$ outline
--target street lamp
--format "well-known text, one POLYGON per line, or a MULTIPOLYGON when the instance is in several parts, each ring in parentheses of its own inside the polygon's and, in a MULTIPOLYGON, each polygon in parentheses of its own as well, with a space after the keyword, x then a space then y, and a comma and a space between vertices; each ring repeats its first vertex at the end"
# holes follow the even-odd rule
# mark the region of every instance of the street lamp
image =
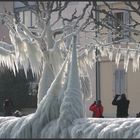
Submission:
MULTIPOLYGON (((96 61, 96 101, 99 100, 100 100, 100 63, 98 57, 95 58, 97 58, 96 61)), ((97 30, 95 34, 96 36, 97 37, 98 37, 99 29, 98 20, 99 22, 99 15, 98 8, 100 7, 97 6, 97 2, 95 2, 95 18, 97 22, 96 21, 97 26, 97 30)), ((96 47, 96 55, 97 57, 99 53, 100 53, 98 49, 96 47)))

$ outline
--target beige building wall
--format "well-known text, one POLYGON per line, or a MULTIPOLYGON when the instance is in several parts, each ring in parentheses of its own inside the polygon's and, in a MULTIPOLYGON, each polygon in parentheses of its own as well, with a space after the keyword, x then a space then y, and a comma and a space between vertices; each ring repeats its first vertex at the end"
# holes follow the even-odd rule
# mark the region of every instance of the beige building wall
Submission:
POLYGON ((140 112, 140 107, 139 109, 140 103, 140 68, 137 72, 133 72, 132 69, 132 65, 130 62, 128 72, 127 84, 128 86, 127 85, 128 91, 128 97, 130 100, 130 107, 129 109, 130 115, 135 116, 136 114, 136 113, 140 112))
MULTIPOLYGON (((116 111, 117 107, 112 105, 112 101, 114 97, 114 76, 113 74, 116 67, 116 66, 115 62, 107 61, 105 61, 100 63, 101 65, 100 74, 101 72, 101 77, 100 81, 101 85, 101 97, 102 103, 104 107, 104 115, 107 117, 115 117, 116 115, 116 111)), ((138 72, 133 72, 132 67, 132 60, 130 60, 129 64, 128 71, 126 74, 126 85, 127 90, 126 95, 127 97, 130 101, 129 109, 129 113, 130 117, 135 117, 136 115, 136 113, 140 112, 140 107, 139 109, 140 103, 140 70, 136 71, 138 72)), ((121 66, 122 68, 123 64, 123 60, 119 65, 119 67, 121 66)))
MULTIPOLYGON (((112 62, 107 59, 109 58, 105 59, 103 58, 100 64, 100 72, 101 76, 100 77, 101 93, 101 97, 102 103, 104 107, 104 116, 107 117, 115 117, 116 115, 116 111, 117 107, 112 105, 112 101, 114 97, 114 70, 116 69, 116 65, 114 61, 112 62)), ((138 72, 133 72, 132 64, 132 60, 130 60, 129 63, 128 71, 126 74, 126 85, 127 90, 126 94, 127 96, 130 101, 129 112, 130 117, 135 117, 136 115, 136 113, 140 112, 140 107, 139 109, 140 103, 140 82, 140 70, 136 71, 138 72)), ((119 3, 112 3, 111 6, 113 8, 125 8, 127 7, 123 5, 122 2, 117 2, 119 3)), ((136 15, 138 14, 133 13, 132 17, 136 19, 138 21, 140 20, 140 16, 136 15)), ((138 41, 140 39, 139 35, 137 36, 131 33, 132 37, 138 41)), ((101 5, 100 8, 103 9, 107 9, 107 7, 103 5, 101 5)), ((123 67, 123 61, 122 61, 119 66, 119 67, 123 67)), ((104 17, 104 14, 100 14, 100 18, 104 17)), ((101 32, 105 32, 108 30, 104 30, 101 32)), ((129 46, 132 47, 132 48, 137 46, 129 46)), ((138 29, 139 29, 139 27, 135 28, 138 29)))
POLYGON ((113 106, 111 104, 113 96, 113 88, 112 90, 113 84, 113 63, 111 62, 101 62, 100 65, 100 84, 101 90, 100 88, 101 96, 101 100, 104 107, 104 116, 111 116, 114 117, 111 115, 116 113, 113 111, 115 111, 113 106))

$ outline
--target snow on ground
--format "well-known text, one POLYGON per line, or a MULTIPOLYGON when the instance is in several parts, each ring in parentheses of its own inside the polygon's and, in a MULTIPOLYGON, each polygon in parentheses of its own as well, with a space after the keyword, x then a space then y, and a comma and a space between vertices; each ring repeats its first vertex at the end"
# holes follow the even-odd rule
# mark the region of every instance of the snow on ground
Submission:
MULTIPOLYGON (((140 138, 140 119, 138 118, 82 118, 78 119, 75 119, 72 124, 72 125, 63 128, 63 125, 61 131, 57 131, 60 130, 57 126, 58 122, 58 119, 53 120, 43 127, 37 132, 40 136, 42 138, 140 138)), ((38 126, 34 127, 33 126, 34 122, 32 121, 33 113, 32 115, 26 116, 20 118, 14 117, 0 117, 0 138, 34 138, 33 131, 34 133, 38 126)))
POLYGON ((138 118, 82 118, 84 119, 79 119, 75 121, 71 131, 71 137, 74 138, 140 138, 140 119, 138 118))

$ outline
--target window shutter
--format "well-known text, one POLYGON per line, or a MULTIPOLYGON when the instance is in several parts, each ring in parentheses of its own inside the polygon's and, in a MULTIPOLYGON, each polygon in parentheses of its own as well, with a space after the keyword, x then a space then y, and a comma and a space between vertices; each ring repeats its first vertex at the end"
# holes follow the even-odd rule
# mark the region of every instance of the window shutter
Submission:
POLYGON ((37 18, 36 20, 36 16, 32 11, 32 26, 35 26, 36 22, 37 18))
POLYGON ((27 27, 31 27, 31 11, 24 11, 25 15, 24 19, 25 17, 25 24, 27 27))
POLYGON ((20 19, 21 23, 24 23, 24 14, 22 10, 21 12, 19 12, 20 19))
POLYGON ((126 92, 126 84, 125 71, 124 69, 119 69, 115 70, 115 94, 121 94, 126 92))

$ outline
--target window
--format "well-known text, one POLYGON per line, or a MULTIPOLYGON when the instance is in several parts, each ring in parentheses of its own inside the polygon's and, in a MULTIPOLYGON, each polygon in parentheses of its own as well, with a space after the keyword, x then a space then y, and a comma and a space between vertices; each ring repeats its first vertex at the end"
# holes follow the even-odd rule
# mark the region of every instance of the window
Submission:
POLYGON ((35 14, 30 11, 26 11, 28 10, 24 11, 20 11, 16 13, 19 15, 21 22, 27 26, 28 27, 34 27, 36 23, 36 18, 35 14))
POLYGON ((117 12, 119 13, 114 13, 114 17, 118 20, 115 22, 114 23, 115 27, 119 27, 122 23, 123 25, 123 12, 117 12))
POLYGON ((117 28, 117 29, 116 31, 112 33, 113 32, 109 31, 109 37, 108 42, 116 41, 124 39, 122 40, 129 40, 129 32, 126 28, 126 25, 129 24, 130 20, 129 22, 129 12, 127 11, 115 11, 114 9, 113 14, 113 15, 115 19, 111 18, 111 17, 107 19, 109 20, 108 23, 115 28, 117 28))
POLYGON ((31 27, 31 11, 24 11, 24 23, 27 27, 31 27))
POLYGON ((126 73, 124 69, 116 69, 114 72, 114 90, 115 94, 119 94, 126 93, 126 73))
MULTIPOLYGON (((28 27, 34 27, 36 23, 36 17, 34 13, 29 10, 26 6, 23 6, 25 5, 20 2, 16 1, 14 3, 14 10, 15 14, 19 16, 22 23, 24 24, 28 27)), ((29 3, 32 4, 34 6, 35 3, 29 3)))

